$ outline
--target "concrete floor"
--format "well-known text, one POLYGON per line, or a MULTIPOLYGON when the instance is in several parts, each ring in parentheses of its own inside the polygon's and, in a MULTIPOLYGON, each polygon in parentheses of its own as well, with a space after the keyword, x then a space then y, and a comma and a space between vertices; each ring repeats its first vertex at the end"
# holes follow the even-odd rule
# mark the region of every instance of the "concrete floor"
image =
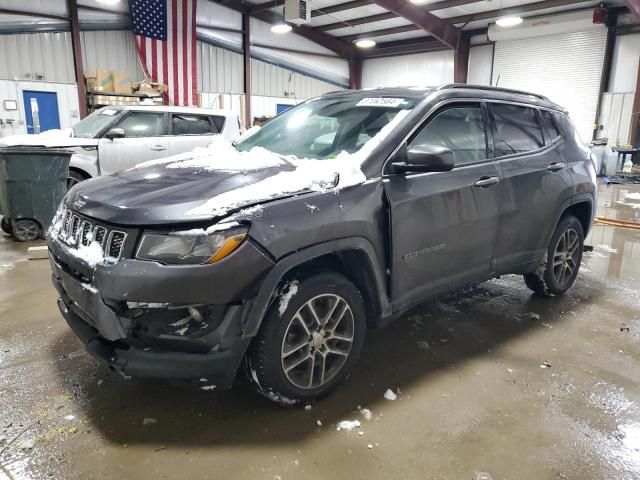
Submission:
MULTIPOLYGON (((386 329, 370 332, 356 373, 334 395, 306 410, 292 410, 276 406, 254 393, 245 380, 227 392, 205 392, 193 384, 121 378, 95 362, 82 348, 57 311, 47 260, 26 261, 26 246, 0 237, 0 440, 0 479, 122 479, 126 478, 293 479, 582 479, 640 479, 640 230, 595 226, 588 243, 602 246, 586 258, 575 286, 565 297, 549 299, 532 297, 519 277, 506 277, 419 307, 386 329), (336 431, 337 421, 358 418, 363 425, 352 432, 336 431), (387 387, 400 392, 394 402, 382 398, 387 387), (374 418, 368 422, 357 408, 370 408, 374 418)), ((602 187, 599 215, 640 220, 640 209, 619 203, 633 187, 602 187)))

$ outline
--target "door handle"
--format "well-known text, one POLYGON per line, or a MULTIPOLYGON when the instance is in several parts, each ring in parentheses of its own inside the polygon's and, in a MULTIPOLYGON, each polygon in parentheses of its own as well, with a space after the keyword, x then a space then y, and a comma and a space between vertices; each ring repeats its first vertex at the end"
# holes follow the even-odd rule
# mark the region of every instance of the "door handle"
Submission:
POLYGON ((474 184, 475 187, 484 188, 497 184, 499 182, 499 178, 495 176, 491 176, 493 177, 483 177, 476 181, 474 184))
POLYGON ((566 164, 561 162, 559 163, 554 163, 550 164, 547 168, 548 171, 552 171, 552 172, 561 170, 561 169, 565 168, 566 164))
POLYGON ((162 151, 167 150, 167 147, 166 147, 162 145, 156 145, 150 148, 152 149, 150 150, 155 151, 162 151))

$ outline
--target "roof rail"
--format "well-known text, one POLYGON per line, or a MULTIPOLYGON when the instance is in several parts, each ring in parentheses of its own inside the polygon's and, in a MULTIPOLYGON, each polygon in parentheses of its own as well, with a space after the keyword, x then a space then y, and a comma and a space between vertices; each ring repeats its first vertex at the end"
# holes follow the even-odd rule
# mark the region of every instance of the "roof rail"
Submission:
POLYGON ((518 94, 532 96, 544 100, 548 100, 548 98, 540 94, 513 89, 498 87, 479 85, 456 83, 451 84, 445 84, 437 87, 436 90, 452 89, 457 88, 464 88, 480 90, 484 90, 501 92, 508 93, 518 94))

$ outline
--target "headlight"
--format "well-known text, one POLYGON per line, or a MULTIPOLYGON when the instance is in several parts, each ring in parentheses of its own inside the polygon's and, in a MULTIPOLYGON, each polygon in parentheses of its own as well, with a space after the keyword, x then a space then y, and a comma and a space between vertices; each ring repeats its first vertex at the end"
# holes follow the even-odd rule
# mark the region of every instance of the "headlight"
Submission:
POLYGON ((212 264, 226 257, 239 247, 245 238, 248 230, 246 227, 236 227, 228 230, 218 231, 208 234, 204 231, 191 231, 167 234, 145 233, 140 242, 136 255, 138 259, 157 261, 165 264, 180 265, 212 264))

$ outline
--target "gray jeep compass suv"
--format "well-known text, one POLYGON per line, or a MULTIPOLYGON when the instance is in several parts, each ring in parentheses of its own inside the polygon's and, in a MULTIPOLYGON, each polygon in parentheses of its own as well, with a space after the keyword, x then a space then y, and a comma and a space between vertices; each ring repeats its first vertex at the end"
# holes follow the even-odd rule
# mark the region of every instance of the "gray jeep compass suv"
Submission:
POLYGON ((576 278, 595 207, 595 170, 588 151, 580 141, 564 109, 541 96, 503 89, 456 84, 429 89, 391 88, 330 93, 292 108, 232 145, 214 136, 212 146, 78 184, 67 193, 49 232, 49 250, 60 312, 91 354, 125 375, 188 379, 205 378, 220 389, 230 386, 241 364, 262 395, 290 406, 309 402, 331 392, 352 371, 363 345, 367 328, 384 325, 426 298, 509 273, 523 274, 526 285, 538 295, 560 295, 569 289, 576 278))

